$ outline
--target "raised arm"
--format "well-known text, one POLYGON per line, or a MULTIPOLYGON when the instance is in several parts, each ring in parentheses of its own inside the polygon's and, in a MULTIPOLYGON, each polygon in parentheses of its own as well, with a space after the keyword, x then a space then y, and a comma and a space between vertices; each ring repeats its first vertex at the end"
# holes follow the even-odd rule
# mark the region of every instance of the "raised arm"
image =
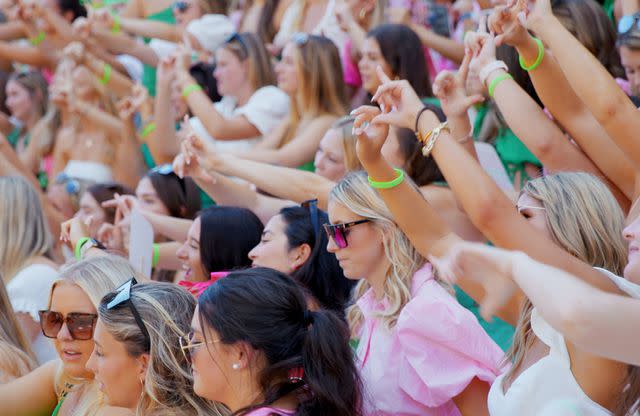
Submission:
MULTIPOLYGON (((574 91, 554 57, 549 52, 539 48, 538 44, 522 25, 518 16, 522 14, 526 8, 525 2, 521 0, 512 6, 499 8, 489 17, 489 25, 493 32, 497 34, 496 43, 505 43, 515 47, 525 63, 529 66, 537 61, 539 54, 544 53, 538 67, 528 71, 539 97, 555 119, 579 145, 581 149, 606 177, 615 186, 629 199, 633 198, 635 178, 635 171, 633 165, 619 147, 613 142, 604 129, 574 91)), ((544 144, 544 148, 550 147, 544 144)), ((543 142, 547 141, 544 137, 543 142)))
POLYGON ((175 124, 175 118, 171 104, 171 88, 175 77, 174 68, 174 59, 170 57, 162 60, 158 66, 156 82, 156 96, 154 101, 153 114, 153 122, 157 124, 155 130, 149 133, 144 139, 154 159, 158 163, 171 163, 173 159, 180 151, 180 147, 175 124))
POLYGON ((640 165, 640 143, 637 139, 637 133, 640 128, 640 113, 626 95, 618 86, 615 80, 600 63, 560 22, 552 13, 549 0, 538 0, 534 9, 527 19, 527 27, 535 32, 538 37, 550 48, 572 87, 577 94, 609 135, 636 166, 636 171, 640 165))

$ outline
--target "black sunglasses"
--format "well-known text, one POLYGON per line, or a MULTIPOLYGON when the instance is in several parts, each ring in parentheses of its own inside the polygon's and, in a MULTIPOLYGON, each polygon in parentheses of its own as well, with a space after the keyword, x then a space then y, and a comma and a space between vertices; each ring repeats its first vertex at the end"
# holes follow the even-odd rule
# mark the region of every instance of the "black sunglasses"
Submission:
POLYGON ((225 44, 230 44, 234 42, 236 42, 241 45, 242 52, 245 58, 248 57, 248 50, 247 46, 242 37, 238 32, 236 32, 232 34, 226 39, 225 44))
POLYGON ((319 199, 311 199, 313 200, 308 200, 301 203, 301 207, 307 209, 309 213, 311 220, 315 236, 317 236, 319 232, 319 217, 317 204, 319 199))
POLYGON ((346 248, 348 244, 347 238, 350 228, 357 225, 370 222, 370 219, 364 219, 347 223, 337 224, 329 224, 327 223, 323 224, 324 229, 328 237, 334 241, 337 246, 341 249, 346 248))
POLYGON ((117 294, 107 305, 107 309, 110 310, 127 303, 131 311, 138 326, 146 340, 146 350, 150 350, 150 337, 147 329, 139 313, 131 300, 131 293, 132 287, 138 283, 136 279, 133 277, 122 285, 116 290, 117 294))

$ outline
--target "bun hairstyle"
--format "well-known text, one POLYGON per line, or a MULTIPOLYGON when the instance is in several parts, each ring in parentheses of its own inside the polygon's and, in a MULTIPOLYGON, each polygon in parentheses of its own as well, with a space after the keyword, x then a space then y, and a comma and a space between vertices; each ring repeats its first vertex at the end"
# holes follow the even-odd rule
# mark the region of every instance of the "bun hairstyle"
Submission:
POLYGON ((210 327, 218 334, 223 344, 246 343, 264 355, 265 366, 255 373, 262 390, 264 401, 237 411, 235 415, 243 415, 253 409, 269 405, 295 391, 302 392, 295 415, 316 415, 361 416, 361 386, 352 351, 349 345, 349 331, 344 321, 333 312, 322 310, 315 312, 309 311, 303 291, 293 279, 278 271, 266 268, 254 268, 231 273, 210 286, 198 299, 199 317, 203 327, 210 327))

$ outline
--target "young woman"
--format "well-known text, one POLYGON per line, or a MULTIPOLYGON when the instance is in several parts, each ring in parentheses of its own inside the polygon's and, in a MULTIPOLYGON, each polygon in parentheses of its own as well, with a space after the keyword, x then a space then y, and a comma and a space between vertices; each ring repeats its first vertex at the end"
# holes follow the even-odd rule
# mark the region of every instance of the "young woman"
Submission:
POLYGON ((323 227, 330 238, 327 250, 335 254, 346 276, 351 279, 360 279, 355 291, 355 304, 348 311, 347 316, 353 336, 359 339, 357 353, 365 390, 365 414, 486 414, 486 393, 500 371, 503 354, 499 347, 489 338, 471 312, 459 305, 448 289, 432 273, 431 265, 414 248, 405 234, 395 224, 392 216, 363 173, 348 174, 332 191, 329 202, 329 215, 331 222, 323 227))
POLYGON ((187 239, 177 252, 177 256, 182 262, 182 267, 185 273, 184 280, 178 283, 185 287, 194 294, 198 295, 211 283, 222 275, 234 270, 247 268, 252 265, 248 254, 260 241, 263 230, 263 224, 255 214, 249 210, 244 208, 223 206, 215 206, 202 211, 189 228, 187 239))
POLYGON ((3 197, 0 203, 0 221, 5 234, 0 245, 0 272, 7 286, 7 292, 17 318, 40 364, 55 357, 55 351, 40 332, 38 310, 45 308, 52 284, 58 277, 58 266, 52 261, 54 242, 42 210, 38 194, 26 180, 19 177, 0 177, 0 191, 3 197))
MULTIPOLYGON (((512 210, 513 205, 479 169, 477 163, 452 138, 445 126, 433 148, 433 155, 472 221, 494 244, 508 248, 515 248, 583 277, 593 284, 606 290, 617 290, 610 278, 611 273, 593 269, 594 265, 618 273, 624 263, 624 245, 612 230, 621 229, 623 221, 621 213, 610 192, 598 181, 588 174, 561 174, 539 179, 518 201, 520 215, 512 210), (572 210, 572 216, 563 215, 572 210), (575 215, 583 217, 580 221, 575 215)), ((624 386, 634 377, 627 379, 623 365, 591 355, 569 343, 560 342, 561 349, 552 348, 551 355, 547 347, 551 342, 544 333, 539 337, 520 324, 517 339, 527 341, 514 343, 515 362, 508 374, 500 378, 507 381, 493 384, 489 399, 491 414, 508 414, 525 406, 534 414, 545 403, 568 394, 579 397, 583 406, 595 414, 607 414, 607 409, 616 409, 619 398, 625 403, 636 398, 626 396, 635 390, 612 390, 611 385, 624 386), (534 404, 526 394, 528 383, 535 383, 535 377, 527 377, 529 368, 543 379, 563 377, 577 382, 565 383, 563 389, 550 388, 540 394, 534 404), (545 366, 546 361, 552 361, 555 365, 545 366)), ((418 226, 410 218, 416 218, 416 205, 418 198, 408 185, 400 184, 389 191, 381 192, 401 227, 407 232, 423 254, 437 255, 444 252, 456 239, 447 228, 432 222, 418 226)), ((405 81, 386 81, 375 98, 399 110, 375 117, 374 125, 390 122, 407 127, 415 122, 422 105, 405 81)), ((372 178, 379 180, 397 176, 373 149, 381 144, 366 148, 367 141, 362 141, 360 157, 372 178)), ((509 322, 516 322, 522 314, 522 323, 528 326, 530 309, 521 297, 517 297, 501 315, 509 322)), ((424 112, 418 121, 420 132, 429 132, 439 125, 432 113, 424 112)), ((421 220, 434 219, 435 211, 421 201, 421 220)), ((484 295, 469 286, 461 286, 477 299, 484 295)))
POLYGON ((312 171, 313 159, 319 143, 326 131, 337 118, 345 114, 347 106, 338 51, 334 45, 326 38, 312 35, 300 34, 287 43, 283 51, 282 59, 276 68, 278 87, 289 95, 291 101, 289 118, 282 123, 251 150, 232 153, 243 158, 290 167, 299 167, 312 171))
POLYGON ((265 226, 260 242, 248 254, 252 262, 252 266, 269 267, 289 275, 305 287, 320 305, 341 314, 350 302, 353 283, 345 277, 334 255, 326 251, 327 238, 319 227, 328 220, 327 214, 317 208, 317 200, 307 201, 300 207, 286 207, 281 209, 278 215, 271 218, 265 226))
POLYGON ((14 379, 25 375, 36 368, 36 364, 35 357, 31 350, 31 344, 24 335, 15 317, 13 309, 9 300, 3 280, 0 284, 0 384, 6 383, 14 379))
POLYGON ((128 414, 120 410, 106 407, 101 403, 97 385, 93 380, 93 374, 84 367, 94 348, 92 339, 93 331, 97 317, 97 306, 101 298, 131 277, 135 272, 127 261, 119 257, 105 256, 90 259, 73 265, 63 271, 60 280, 56 281, 52 289, 48 306, 41 311, 41 332, 52 339, 60 359, 49 362, 30 373, 9 383, 0 386, 0 398, 5 413, 14 415, 27 416, 36 414, 71 415, 87 416, 91 415, 108 416, 118 416, 128 414))
MULTIPOLYGON (((192 91, 184 96, 192 113, 198 118, 189 122, 195 124, 196 131, 209 133, 203 137, 211 139, 221 151, 239 151, 251 149, 262 137, 267 135, 284 120, 289 111, 289 98, 286 93, 275 87, 275 78, 267 50, 256 35, 249 33, 241 33, 232 35, 216 52, 216 65, 214 73, 219 94, 223 96, 221 100, 213 105, 203 91, 192 91)), ((188 68, 179 67, 175 75, 182 91, 189 91, 190 85, 196 85, 194 79, 188 74, 188 68)))
POLYGON ((93 373, 108 405, 128 409, 135 415, 217 415, 226 414, 226 410, 220 405, 211 403, 193 394, 192 381, 186 358, 180 348, 180 340, 188 333, 196 304, 194 298, 183 289, 168 283, 153 283, 138 285, 134 277, 116 290, 106 295, 100 302, 94 336, 95 347, 86 365, 93 373))
POLYGON ((309 310, 303 293, 295 282, 282 273, 266 268, 255 268, 249 270, 234 272, 213 284, 200 296, 189 334, 182 344, 183 350, 192 360, 194 393, 209 400, 222 403, 237 415, 314 415, 327 414, 343 416, 361 415, 361 388, 357 371, 348 342, 349 336, 345 323, 334 313, 323 310, 313 312, 309 310))
POLYGON ((115 220, 116 209, 109 207, 103 207, 101 203, 114 199, 115 195, 131 195, 134 193, 123 185, 115 183, 97 184, 89 186, 82 195, 79 202, 79 209, 75 214, 83 223, 88 224, 89 232, 88 236, 97 239, 98 232, 103 224, 113 224, 115 220))

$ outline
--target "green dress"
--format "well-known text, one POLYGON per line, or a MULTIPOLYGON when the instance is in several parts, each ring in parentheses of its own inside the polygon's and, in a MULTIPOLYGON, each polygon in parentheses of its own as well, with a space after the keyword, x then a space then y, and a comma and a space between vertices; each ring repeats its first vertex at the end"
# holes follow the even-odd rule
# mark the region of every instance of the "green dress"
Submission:
MULTIPOLYGON (((142 83, 148 91, 150 96, 155 97, 156 89, 156 69, 155 67, 144 64, 143 68, 142 83)), ((176 24, 172 9, 173 8, 169 7, 146 17, 147 20, 157 21, 172 24, 176 24)), ((145 38, 145 43, 149 43, 151 39, 145 38)))

